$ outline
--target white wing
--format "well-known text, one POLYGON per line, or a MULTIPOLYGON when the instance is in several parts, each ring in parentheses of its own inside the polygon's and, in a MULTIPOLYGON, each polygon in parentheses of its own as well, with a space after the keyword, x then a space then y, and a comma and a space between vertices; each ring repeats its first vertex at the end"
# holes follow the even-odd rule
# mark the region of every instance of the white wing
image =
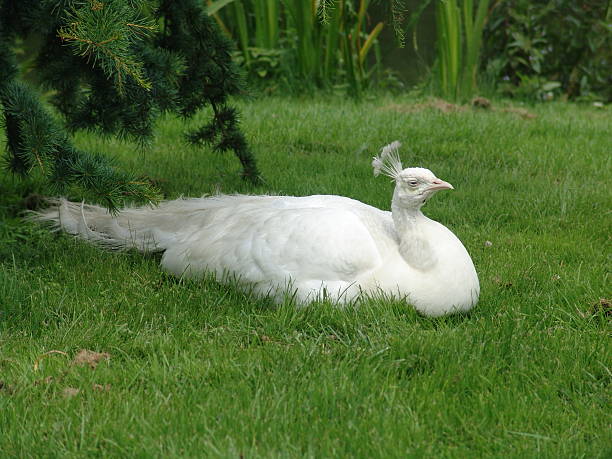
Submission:
POLYGON ((269 281, 283 283, 290 279, 351 282, 381 264, 381 253, 372 236, 367 219, 360 215, 372 212, 381 214, 385 213, 354 200, 330 196, 312 196, 304 198, 272 197, 223 197, 226 205, 202 213, 201 225, 188 224, 186 231, 178 233, 174 243, 166 250, 162 262, 166 269, 177 274, 197 275, 208 269, 222 275, 228 271, 240 276, 243 280, 256 283, 269 281))

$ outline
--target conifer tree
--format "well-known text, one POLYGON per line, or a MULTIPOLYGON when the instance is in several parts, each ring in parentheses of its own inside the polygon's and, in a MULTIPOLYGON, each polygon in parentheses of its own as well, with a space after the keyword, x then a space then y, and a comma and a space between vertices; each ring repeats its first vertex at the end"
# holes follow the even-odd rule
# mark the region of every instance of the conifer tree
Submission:
POLYGON ((60 194, 72 185, 95 195, 113 211, 126 197, 156 201, 159 195, 149 182, 120 170, 105 156, 77 149, 70 140, 70 133, 82 128, 130 138, 144 144, 152 140, 154 120, 163 112, 175 112, 188 119, 206 106, 212 107, 213 115, 211 121, 187 134, 189 142, 210 144, 217 151, 233 150, 241 162, 244 178, 256 182, 259 178, 256 164, 238 124, 238 112, 228 104, 228 97, 241 91, 239 76, 230 58, 231 45, 206 13, 201 0, 0 0, 0 111, 7 139, 8 168, 13 172, 25 176, 38 167, 60 194), (41 101, 40 90, 21 81, 15 53, 16 41, 36 35, 42 41, 35 60, 35 74, 43 90, 53 93, 50 100, 62 117, 53 116, 41 101))

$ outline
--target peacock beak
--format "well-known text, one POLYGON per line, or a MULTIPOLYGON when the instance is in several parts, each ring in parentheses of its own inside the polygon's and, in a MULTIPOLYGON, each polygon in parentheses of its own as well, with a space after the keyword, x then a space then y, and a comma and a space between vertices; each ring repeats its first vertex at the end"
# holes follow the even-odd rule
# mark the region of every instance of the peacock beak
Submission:
POLYGON ((446 189, 447 189, 451 190, 455 188, 449 183, 445 181, 438 179, 434 179, 431 183, 433 184, 427 188, 427 191, 434 191, 446 189))

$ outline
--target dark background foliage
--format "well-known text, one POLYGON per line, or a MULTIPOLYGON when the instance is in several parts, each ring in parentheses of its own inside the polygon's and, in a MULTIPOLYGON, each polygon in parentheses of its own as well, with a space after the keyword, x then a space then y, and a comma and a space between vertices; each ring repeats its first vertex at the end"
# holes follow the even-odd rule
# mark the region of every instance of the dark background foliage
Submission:
MULTIPOLYGON (((612 84, 611 52, 612 18, 609 0, 589 0, 578 2, 567 0, 497 0, 490 3, 484 29, 479 72, 480 91, 489 96, 500 95, 532 101, 561 97, 568 100, 610 100, 612 84)), ((359 83, 363 88, 403 90, 410 87, 427 88, 438 95, 435 85, 437 62, 436 6, 440 0, 396 0, 392 1, 326 0, 327 16, 343 7, 345 12, 338 21, 318 22, 311 24, 323 37, 338 29, 340 37, 349 36, 353 42, 359 32, 364 40, 378 23, 385 24, 369 54, 359 83), (359 21, 355 13, 365 6, 367 13, 359 21), (354 27, 356 22, 361 24, 358 32, 354 27)), ((234 0, 227 2, 212 2, 225 4, 213 14, 224 25, 223 30, 235 44, 235 59, 247 75, 251 91, 267 93, 307 93, 316 88, 340 90, 355 83, 349 78, 353 71, 341 45, 337 51, 326 49, 326 53, 332 53, 338 71, 328 75, 300 73, 302 56, 298 51, 298 43, 312 38, 312 34, 303 35, 291 19, 295 1, 280 0, 274 12, 276 20, 270 24, 260 20, 265 0, 234 0), (272 28, 277 39, 273 42, 264 40, 272 28)), ((325 49, 325 43, 313 43, 312 47, 325 49)), ((461 11, 466 2, 461 0, 456 3, 461 11)), ((474 9, 481 2, 474 0, 474 9)))
POLYGON ((611 40, 612 24, 610 14, 610 2, 606 0, 587 0, 583 1, 563 0, 541 1, 516 0, 499 1, 493 10, 485 34, 483 54, 483 63, 503 94, 517 96, 545 98, 560 92, 569 99, 591 99, 602 98, 608 101, 612 100, 612 65, 611 40))

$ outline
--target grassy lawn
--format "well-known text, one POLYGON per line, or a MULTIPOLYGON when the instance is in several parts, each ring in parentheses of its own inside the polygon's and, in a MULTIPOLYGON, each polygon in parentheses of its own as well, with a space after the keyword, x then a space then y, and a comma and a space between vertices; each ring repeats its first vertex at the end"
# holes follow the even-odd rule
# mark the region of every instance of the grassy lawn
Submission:
POLYGON ((425 166, 457 189, 434 197, 423 212, 454 230, 471 253, 480 277, 482 292, 479 306, 469 316, 429 319, 417 315, 406 303, 374 301, 342 309, 324 303, 298 309, 289 303, 280 307, 210 280, 182 283, 158 270, 158 257, 130 253, 108 253, 18 219, 24 194, 46 191, 35 183, 22 183, 0 173, 0 452, 0 456, 65 456, 350 457, 610 457, 611 362, 610 315, 593 306, 610 295, 611 111, 556 103, 529 108, 534 118, 507 111, 441 111, 425 103, 387 97, 359 104, 339 99, 263 99, 241 104, 243 124, 267 183, 255 189, 240 181, 237 159, 187 147, 180 139, 186 127, 176 118, 160 123, 158 140, 147 154, 134 153, 134 145, 81 133, 78 145, 119 156, 123 164, 156 178, 169 198, 218 192, 345 195, 388 210, 393 186, 387 179, 373 178, 369 160, 383 144, 401 139, 403 164, 425 166), (72 364, 81 348, 110 354, 95 366, 72 364))

